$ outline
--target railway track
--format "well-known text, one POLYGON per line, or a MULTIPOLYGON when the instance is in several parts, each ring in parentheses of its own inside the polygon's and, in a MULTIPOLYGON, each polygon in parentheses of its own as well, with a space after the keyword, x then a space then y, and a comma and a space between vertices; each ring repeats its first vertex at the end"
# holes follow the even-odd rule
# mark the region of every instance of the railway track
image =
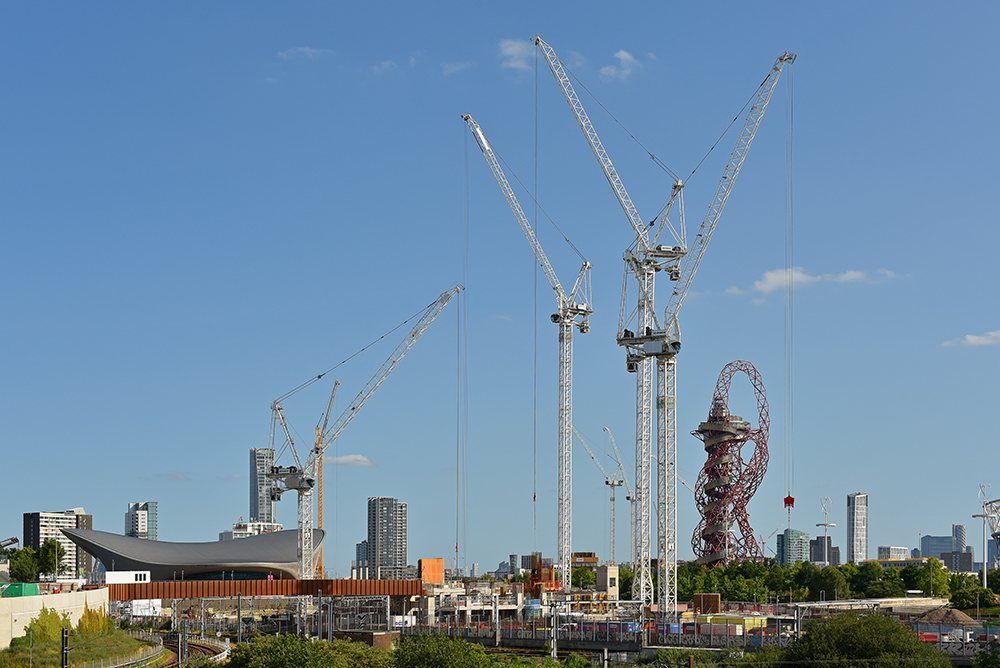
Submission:
MULTIPOLYGON (((187 643, 188 649, 188 660, 200 657, 210 657, 219 654, 222 650, 212 645, 197 642, 189 639, 187 643)), ((163 666, 178 666, 178 642, 176 638, 172 638, 164 641, 163 645, 166 650, 170 652, 171 658, 163 666)))

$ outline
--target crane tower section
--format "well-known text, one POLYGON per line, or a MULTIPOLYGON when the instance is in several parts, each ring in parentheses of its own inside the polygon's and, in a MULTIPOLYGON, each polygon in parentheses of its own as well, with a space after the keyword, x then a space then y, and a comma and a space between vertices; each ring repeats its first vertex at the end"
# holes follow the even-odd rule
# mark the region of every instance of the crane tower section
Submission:
POLYGON ((738 360, 727 365, 720 374, 712 400, 708 418, 692 434, 703 441, 708 458, 698 478, 694 497, 702 517, 692 537, 692 547, 699 563, 712 567, 736 560, 763 561, 763 554, 754 536, 746 506, 760 484, 767 469, 769 417, 765 388, 758 372, 750 362, 738 360), (749 421, 731 413, 728 406, 729 390, 734 376, 740 372, 745 373, 751 382, 757 402, 758 426, 755 430, 749 421), (743 449, 750 442, 755 446, 748 462, 744 460, 743 449))

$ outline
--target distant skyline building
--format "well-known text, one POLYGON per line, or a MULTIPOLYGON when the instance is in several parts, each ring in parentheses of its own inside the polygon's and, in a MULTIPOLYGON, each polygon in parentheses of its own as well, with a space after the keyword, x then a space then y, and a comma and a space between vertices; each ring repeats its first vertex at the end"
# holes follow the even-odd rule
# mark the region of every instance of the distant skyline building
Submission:
POLYGON ((822 565, 824 564, 836 567, 840 565, 840 548, 832 545, 832 539, 828 536, 820 536, 809 541, 809 560, 816 565, 822 565), (824 554, 823 545, 825 539, 826 545, 826 551, 824 554))
POLYGON ((125 516, 125 524, 124 535, 154 541, 158 540, 158 502, 154 501, 129 503, 125 516))
POLYGON ((888 560, 905 559, 909 558, 910 554, 909 548, 892 546, 877 546, 877 560, 888 560))
POLYGON ((92 515, 87 515, 82 506, 61 512, 36 512, 23 514, 23 537, 22 546, 38 550, 45 541, 52 539, 61 545, 64 551, 64 556, 60 563, 60 570, 63 577, 75 578, 85 576, 93 569, 92 557, 62 533, 61 529, 92 529, 92 515))
POLYGON ((805 561, 809 560, 810 552, 810 541, 809 534, 803 531, 788 528, 777 536, 777 558, 779 563, 793 565, 800 561, 805 561))
POLYGON ((249 522, 276 523, 276 500, 272 498, 272 492, 276 487, 277 481, 267 477, 275 463, 275 450, 271 448, 250 448, 250 501, 249 522))
POLYGON ((959 572, 968 573, 973 572, 973 553, 966 551, 952 551, 954 552, 943 553, 940 558, 944 567, 953 572, 959 572))
POLYGON ((968 547, 966 540, 967 534, 966 526, 953 524, 951 536, 939 536, 925 535, 920 537, 920 556, 926 558, 932 557, 943 560, 943 555, 954 552, 966 552, 968 547))
POLYGON ((404 579, 407 563, 407 504, 391 497, 368 497, 368 533, 366 549, 369 578, 378 579, 404 579))
POLYGON ((954 551, 965 552, 967 547, 967 527, 963 524, 952 524, 952 535, 955 541, 954 551))
POLYGON ((259 522, 244 522, 241 516, 239 521, 233 524, 233 530, 227 530, 219 533, 219 540, 234 540, 246 538, 257 535, 282 531, 284 527, 280 524, 259 522))
POLYGON ((846 562, 860 563, 868 559, 868 493, 855 492, 847 495, 847 549, 846 562))

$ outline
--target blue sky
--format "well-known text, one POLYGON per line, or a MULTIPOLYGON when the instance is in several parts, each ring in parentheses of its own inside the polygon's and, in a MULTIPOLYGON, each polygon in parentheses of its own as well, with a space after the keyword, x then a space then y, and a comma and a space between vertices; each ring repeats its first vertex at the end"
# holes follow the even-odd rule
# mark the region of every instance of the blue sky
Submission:
MULTIPOLYGON (((468 341, 468 433, 461 523, 465 560, 490 570, 510 553, 555 550, 556 333, 551 292, 460 115, 471 112, 512 171, 528 185, 534 183, 537 103, 538 201, 594 266, 592 331, 575 339, 575 423, 601 449, 607 424, 630 457, 634 440, 634 382, 614 341, 624 251, 632 232, 543 61, 537 80, 529 38, 539 33, 622 125, 677 173, 689 174, 785 50, 795 52, 794 122, 794 407, 794 526, 814 534, 822 497, 830 496, 833 543, 842 546, 847 492, 870 493, 870 545, 918 545, 918 534, 948 534, 952 523, 968 523, 970 541, 980 544, 976 493, 991 477, 1000 347, 995 170, 999 11, 994 3, 577 3, 567 6, 515 2, 498 5, 296 4, 7 4, 0 27, 3 135, 2 408, 5 427, 0 536, 21 535, 21 513, 84 506, 99 529, 121 532, 127 502, 157 500, 162 540, 210 541, 248 511, 248 448, 267 445, 271 400, 351 355, 461 281, 469 289, 440 316, 329 453, 349 463, 327 467, 327 568, 343 576, 365 531, 365 498, 385 494, 409 502, 411 558, 450 556, 454 550, 459 341, 468 341), (469 205, 467 254, 464 215, 466 173, 469 205)), ((719 370, 735 358, 752 361, 763 376, 771 403, 771 467, 750 507, 752 523, 765 536, 784 524, 784 305, 770 278, 784 267, 786 84, 781 81, 680 316, 685 348, 679 359, 679 467, 693 485, 705 453, 689 432, 706 416, 719 370)), ((640 213, 650 220, 667 197, 670 180, 590 97, 581 96, 640 213)), ((398 343, 394 334, 284 404, 294 431, 308 444, 335 376, 341 379, 338 415, 398 343)), ((608 554, 608 488, 580 447, 574 465, 574 549, 608 554)), ((684 190, 690 235, 700 223, 736 136, 729 133, 684 190)), ((538 235, 563 283, 572 283, 580 261, 541 215, 538 235)), ((680 557, 688 557, 697 510, 680 489, 680 557)), ((737 380, 730 409, 746 417, 753 408, 748 386, 737 380)), ((627 504, 619 502, 617 556, 628 555, 627 504)), ((292 495, 279 504, 279 520, 295 524, 292 495)))

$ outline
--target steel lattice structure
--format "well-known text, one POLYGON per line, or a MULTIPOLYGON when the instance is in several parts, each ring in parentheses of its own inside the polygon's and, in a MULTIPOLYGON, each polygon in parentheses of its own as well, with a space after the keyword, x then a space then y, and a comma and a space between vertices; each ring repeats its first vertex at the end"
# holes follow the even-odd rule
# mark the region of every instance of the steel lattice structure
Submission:
POLYGON ((698 478, 695 493, 696 503, 702 516, 692 538, 692 547, 700 562, 710 567, 736 560, 763 560, 762 551, 754 536, 746 506, 762 481, 768 462, 769 413, 764 385, 757 370, 750 362, 738 360, 727 364, 718 378, 708 418, 692 434, 704 442, 707 460, 698 478), (734 375, 744 372, 752 384, 758 407, 758 429, 753 429, 748 421, 730 413, 728 405, 729 391, 734 375), (754 443, 754 451, 748 463, 741 452, 748 442, 754 443), (738 536, 733 530, 738 525, 738 536))

